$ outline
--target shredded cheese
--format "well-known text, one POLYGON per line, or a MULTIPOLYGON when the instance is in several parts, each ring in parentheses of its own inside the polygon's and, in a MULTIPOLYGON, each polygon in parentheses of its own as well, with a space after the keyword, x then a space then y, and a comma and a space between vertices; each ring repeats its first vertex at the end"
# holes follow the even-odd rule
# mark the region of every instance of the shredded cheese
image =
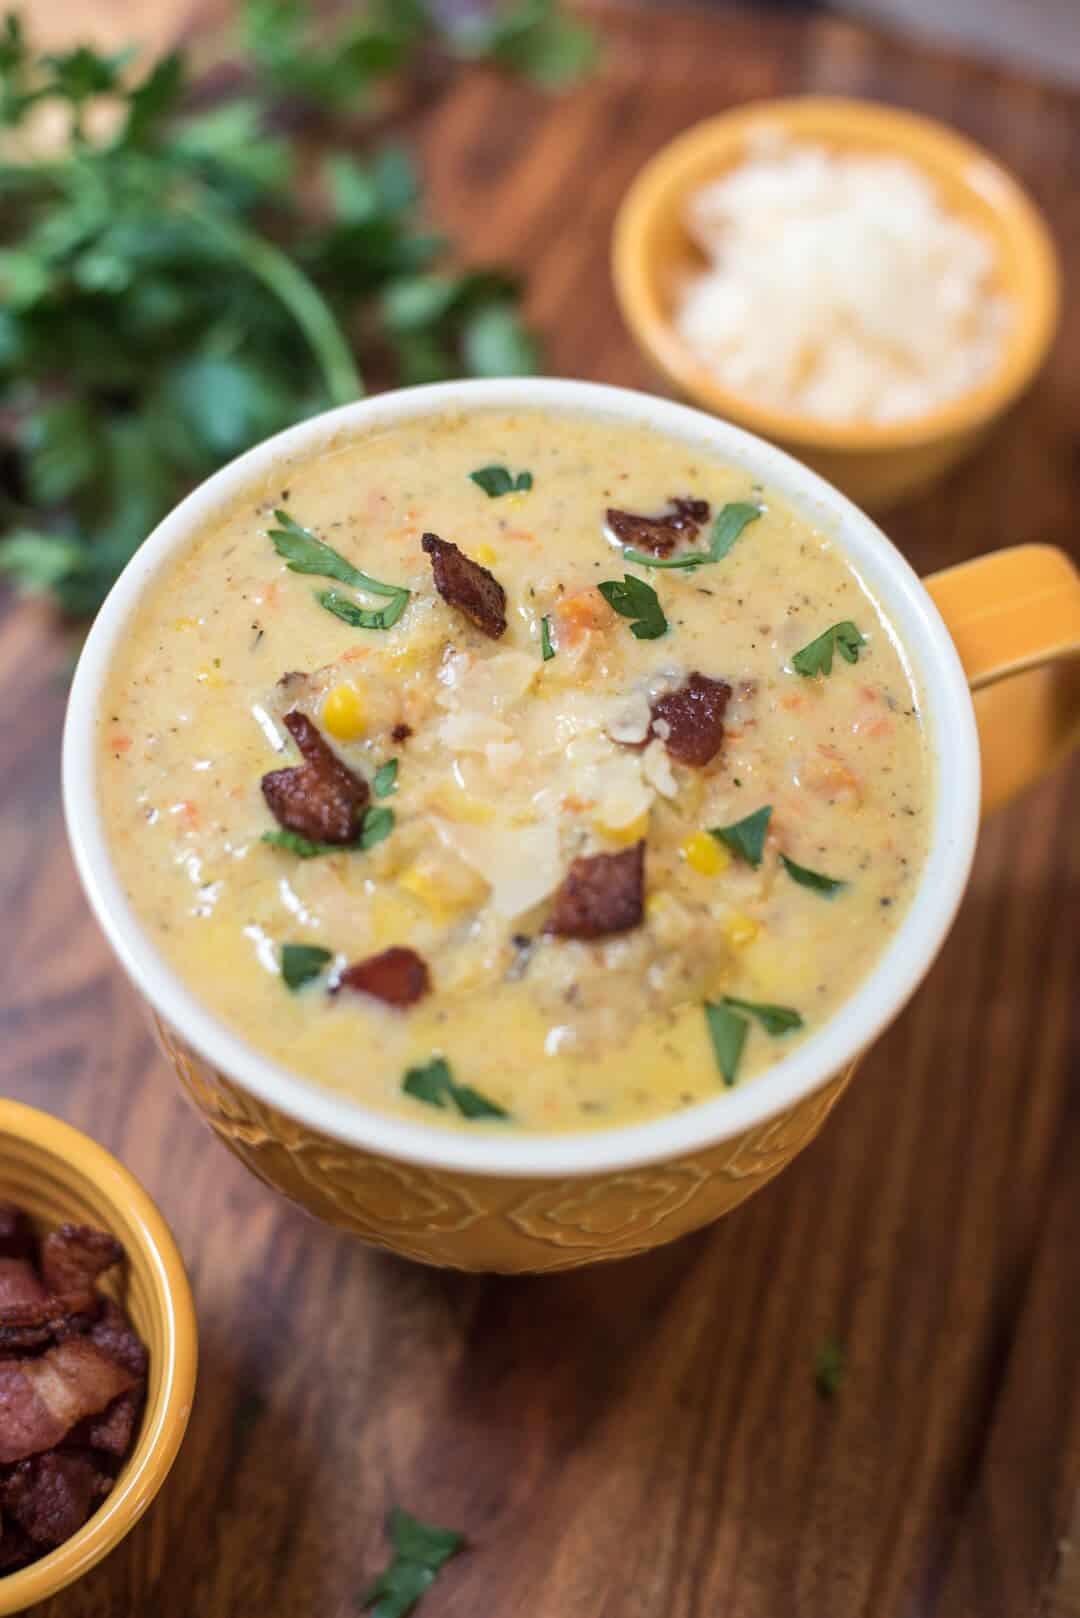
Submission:
POLYGON ((889 423, 925 414, 978 384, 1000 360, 1012 316, 1008 300, 995 290, 996 255, 992 242, 980 231, 946 210, 930 177, 901 157, 838 152, 771 133, 757 140, 743 163, 689 197, 687 227, 709 262, 707 269, 687 279, 679 291, 675 320, 679 331, 723 385, 757 402, 835 422, 889 423))

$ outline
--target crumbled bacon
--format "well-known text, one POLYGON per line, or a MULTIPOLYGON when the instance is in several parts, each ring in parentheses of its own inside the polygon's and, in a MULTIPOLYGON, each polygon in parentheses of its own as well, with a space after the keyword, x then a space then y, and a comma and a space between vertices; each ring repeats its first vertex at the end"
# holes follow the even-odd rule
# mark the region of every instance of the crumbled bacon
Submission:
POLYGON ((56 1547, 72 1536, 86 1521, 96 1501, 109 1491, 113 1479, 89 1457, 77 1454, 49 1453, 21 1462, 0 1484, 0 1504, 37 1551, 56 1547))
POLYGON ((670 756, 681 763, 700 767, 710 762, 721 747, 724 731, 724 715, 732 693, 730 685, 695 672, 679 688, 660 697, 652 705, 652 734, 660 735, 670 756))
POLYGON ((367 782, 348 769, 321 735, 314 723, 296 708, 285 715, 284 722, 305 760, 300 766, 273 771, 263 776, 261 784, 264 798, 280 825, 311 841, 342 845, 356 841, 370 794, 367 782))
POLYGON ((344 988, 368 994, 392 1006, 402 1008, 410 1006, 427 994, 431 987, 430 974, 425 960, 411 948, 392 947, 347 967, 338 981, 337 988, 344 988))
POLYGON ((552 912, 544 930, 550 934, 579 939, 590 939, 631 930, 642 922, 643 909, 644 863, 645 841, 641 840, 631 847, 617 853, 579 857, 572 862, 566 877, 554 896, 552 912))
POLYGON ((421 547, 431 558, 435 587, 444 600, 461 611, 485 634, 497 640, 506 630, 506 597, 502 587, 492 573, 468 557, 453 543, 444 541, 432 532, 422 534, 421 547))
POLYGON ((134 1387, 135 1378, 84 1336, 51 1346, 40 1357, 0 1361, 0 1464, 10 1464, 59 1445, 77 1423, 104 1410, 119 1395, 134 1387))
POLYGON ((65 1299, 90 1293, 96 1295, 97 1276, 123 1259, 123 1248, 116 1239, 104 1232, 66 1223, 59 1230, 48 1233, 41 1243, 39 1260, 43 1282, 58 1297, 65 1299))
POLYGON ((412 728, 404 722, 400 722, 393 727, 391 734, 392 740, 397 743, 403 743, 409 739, 413 734, 412 728))
POLYGON ((710 507, 707 501, 691 498, 670 497, 672 511, 654 516, 646 516, 612 508, 606 511, 606 521, 619 542, 625 546, 646 550, 658 556, 668 556, 680 538, 692 540, 709 517, 710 507))
POLYGON ((29 1221, 21 1210, 11 1205, 0 1203, 0 1257, 9 1258, 25 1258, 30 1256, 33 1249, 33 1231, 29 1221))

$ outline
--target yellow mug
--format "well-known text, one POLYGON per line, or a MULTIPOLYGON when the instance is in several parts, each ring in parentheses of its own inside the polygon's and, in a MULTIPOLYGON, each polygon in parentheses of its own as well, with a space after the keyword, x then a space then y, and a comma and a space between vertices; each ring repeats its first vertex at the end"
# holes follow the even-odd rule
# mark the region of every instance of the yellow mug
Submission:
POLYGON ((733 1208, 778 1173, 814 1135, 852 1076, 859 1055, 902 1007, 934 959, 962 896, 973 856, 980 810, 980 745, 983 756, 982 804, 993 808, 1057 763, 1080 739, 1080 577, 1062 552, 1035 545, 987 556, 920 583, 903 557, 860 510, 801 463, 741 429, 668 400, 575 381, 521 380, 445 384, 382 395, 301 424, 242 457, 189 496, 147 541, 117 583, 88 637, 73 684, 64 739, 64 792, 69 836, 87 896, 115 952, 149 1006, 163 1049, 192 1100, 220 1139, 261 1178, 318 1217, 375 1244, 435 1265, 510 1272, 555 1270, 638 1252, 700 1227, 733 1208), (937 759, 934 826, 924 877, 898 932, 869 977, 821 1030, 755 1081, 665 1118, 609 1130, 551 1136, 514 1132, 458 1132, 385 1116, 278 1067, 207 1011, 153 949, 113 870, 97 790, 96 728, 101 694, 112 655, 148 585, 215 515, 251 486, 265 487, 283 461, 310 457, 341 437, 390 430, 399 421, 469 410, 558 411, 652 426, 744 470, 834 536, 891 616, 924 691, 924 718, 937 759), (977 691, 978 733, 968 680, 977 691))

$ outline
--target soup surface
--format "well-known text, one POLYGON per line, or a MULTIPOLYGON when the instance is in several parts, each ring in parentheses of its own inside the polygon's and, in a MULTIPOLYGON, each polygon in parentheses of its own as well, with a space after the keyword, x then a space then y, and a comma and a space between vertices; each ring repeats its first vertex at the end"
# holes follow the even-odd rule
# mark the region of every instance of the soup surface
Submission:
POLYGON ((751 1080, 827 1020, 880 957, 916 888, 930 832, 932 768, 912 678, 888 624, 837 546, 750 478, 699 447, 621 422, 526 410, 441 416, 331 443, 317 457, 285 462, 210 524, 146 594, 111 669, 100 720, 103 806, 116 868, 158 949, 207 1006, 286 1068, 379 1108, 462 1128, 564 1130, 611 1126, 671 1111, 751 1080))

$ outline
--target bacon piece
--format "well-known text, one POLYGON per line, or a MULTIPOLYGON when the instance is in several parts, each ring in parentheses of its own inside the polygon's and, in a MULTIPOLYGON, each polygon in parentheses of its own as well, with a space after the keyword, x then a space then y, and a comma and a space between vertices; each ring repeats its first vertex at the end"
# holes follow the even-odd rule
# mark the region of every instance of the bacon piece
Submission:
POLYGON ((393 727, 391 737, 394 742, 403 743, 409 739, 413 734, 412 728, 404 722, 400 722, 393 727))
POLYGON ((133 1388, 136 1378, 83 1336, 49 1347, 39 1358, 0 1361, 0 1464, 10 1464, 59 1444, 76 1424, 88 1416, 99 1414, 119 1395, 133 1388))
POLYGON ((64 1444, 97 1449, 122 1459, 128 1453, 145 1399, 148 1353, 123 1311, 112 1299, 104 1298, 100 1315, 87 1334, 91 1342, 135 1379, 134 1386, 119 1395, 100 1415, 88 1417, 69 1432, 64 1444))
POLYGON ((132 1326, 125 1312, 110 1298, 104 1298, 100 1315, 89 1330, 88 1337, 93 1344, 136 1379, 146 1379, 149 1360, 148 1351, 132 1326))
POLYGON ((667 751, 672 758, 684 764, 701 767, 710 762, 720 749, 724 732, 724 715, 732 693, 730 685, 695 672, 677 689, 662 696, 653 703, 651 734, 661 734, 667 751), (665 728, 658 733, 658 721, 665 728))
POLYGON ((89 1293, 96 1295, 95 1281, 101 1273, 123 1260, 125 1251, 119 1241, 107 1233, 87 1227, 65 1224, 61 1228, 46 1235, 40 1246, 40 1268, 45 1285, 60 1298, 89 1293))
POLYGON ((0 1485, 0 1503, 35 1547, 55 1547, 71 1537, 86 1521, 97 1502, 111 1487, 112 1479, 89 1458, 81 1455, 51 1453, 20 1462, 0 1485))
POLYGON ((711 514, 708 501, 691 498, 669 497, 673 511, 655 516, 640 515, 608 507, 606 518, 608 525, 619 542, 625 546, 646 550, 658 556, 668 556, 680 538, 693 539, 711 514))
POLYGON ((0 1520, 0 1575, 16 1570, 30 1562, 40 1553, 23 1531, 9 1516, 6 1520, 0 1520))
POLYGON ((367 782, 348 769, 321 735, 314 723, 296 708, 285 715, 284 722, 304 758, 303 765, 269 772, 260 781, 265 800, 280 825, 311 841, 339 845, 356 842, 370 794, 367 782))
POLYGON ((368 994, 392 1006, 403 1008, 415 1003, 430 991, 431 983, 429 970, 423 958, 409 947, 393 947, 346 967, 335 988, 344 988, 368 994))
POLYGON ((29 1220, 21 1210, 11 1205, 0 1203, 0 1257, 24 1259, 33 1257, 33 1229, 29 1220))
POLYGON ((645 842, 641 840, 622 852, 579 857, 572 862, 566 877, 554 896, 552 913, 545 927, 547 933, 570 938, 590 939, 631 930, 641 923, 643 911, 644 858, 645 842))
POLYGON ((499 639, 506 629, 506 595, 492 573, 468 557, 453 543, 444 541, 432 532, 425 532, 421 540, 422 549, 431 557, 435 587, 444 600, 461 611, 485 634, 493 639, 499 639))

